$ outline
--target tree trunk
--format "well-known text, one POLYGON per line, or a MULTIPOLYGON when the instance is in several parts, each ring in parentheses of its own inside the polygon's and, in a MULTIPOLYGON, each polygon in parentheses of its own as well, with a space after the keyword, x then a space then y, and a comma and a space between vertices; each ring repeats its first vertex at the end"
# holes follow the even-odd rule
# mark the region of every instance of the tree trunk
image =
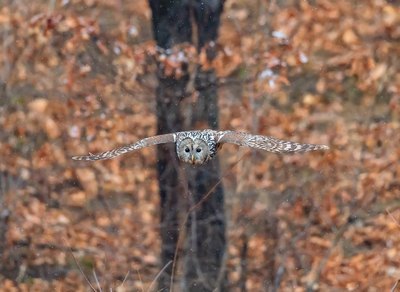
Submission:
MULTIPOLYGON (((190 198, 192 206, 200 201, 217 184, 211 195, 196 208, 190 215, 187 226, 188 230, 187 236, 186 247, 184 291, 223 291, 226 284, 225 262, 224 261, 226 250, 225 225, 224 204, 224 194, 221 182, 218 157, 207 164, 198 168, 190 169, 189 182, 190 198)), ((194 106, 192 125, 207 123, 211 128, 218 128, 218 115, 216 81, 215 73, 212 70, 207 72, 198 70, 195 86, 200 95, 198 101, 194 106)))
MULTIPOLYGON (((222 184, 219 184, 214 190, 212 195, 197 208, 190 216, 187 225, 188 229, 186 245, 187 249, 184 261, 184 291, 210 291, 216 289, 221 290, 226 280, 223 264, 226 242, 225 233, 224 201, 222 184)), ((153 31, 158 46, 165 49, 184 42, 192 43, 192 14, 197 24, 198 37, 197 44, 199 49, 210 42, 216 40, 223 4, 222 0, 191 1, 187 0, 148 0, 152 11, 153 31)), ((184 198, 183 188, 180 184, 179 173, 179 166, 173 146, 158 146, 158 172, 161 202, 161 267, 165 266, 169 261, 173 260, 179 233, 178 213, 180 200, 184 198)), ((179 79, 164 76, 161 66, 159 66, 159 83, 156 96, 157 104, 158 134, 181 131, 183 123, 180 103, 184 96, 189 79, 189 74, 184 67, 183 74, 179 79)), ((214 71, 205 72, 198 69, 195 81, 195 87, 199 92, 199 101, 195 104, 191 123, 192 129, 197 125, 206 125, 212 128, 218 128, 218 116, 216 78, 214 71)), ((220 179, 219 164, 217 158, 207 165, 194 169, 187 167, 191 204, 198 202, 220 179)), ((160 290, 167 290, 170 284, 172 264, 162 274, 157 282, 160 290)), ((212 53, 215 46, 211 46, 212 53)))
MULTIPOLYGON (((179 179, 178 172, 179 163, 176 156, 175 145, 159 145, 157 149, 157 163, 160 198, 160 225, 161 247, 161 269, 171 261, 173 260, 179 233, 179 228, 178 215, 180 209, 179 204, 179 199, 182 198, 182 190, 179 179)), ((178 80, 171 78, 160 78, 156 94, 158 127, 158 134, 162 134, 181 131, 182 120, 180 114, 180 109, 179 105, 185 91, 188 78, 186 77, 178 80)), ((169 288, 172 271, 172 265, 168 265, 165 271, 160 275, 158 283, 160 289, 164 290, 169 288)))

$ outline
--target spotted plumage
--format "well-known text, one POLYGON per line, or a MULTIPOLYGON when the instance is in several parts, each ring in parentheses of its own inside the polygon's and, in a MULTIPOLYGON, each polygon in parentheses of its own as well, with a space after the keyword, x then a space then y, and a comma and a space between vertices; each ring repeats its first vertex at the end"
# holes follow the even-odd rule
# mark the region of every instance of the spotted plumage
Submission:
POLYGON ((326 150, 330 148, 326 145, 306 144, 281 140, 273 137, 258 135, 254 135, 242 132, 230 131, 217 131, 216 130, 203 130, 179 132, 155 136, 143 139, 133 144, 124 146, 97 154, 91 154, 84 156, 75 156, 71 159, 78 160, 93 161, 98 160, 111 159, 120 155, 146 147, 159 144, 170 143, 175 143, 177 156, 181 161, 195 165, 201 165, 214 158, 218 150, 222 144, 227 143, 254 148, 276 153, 290 153, 305 152, 317 150, 326 150))

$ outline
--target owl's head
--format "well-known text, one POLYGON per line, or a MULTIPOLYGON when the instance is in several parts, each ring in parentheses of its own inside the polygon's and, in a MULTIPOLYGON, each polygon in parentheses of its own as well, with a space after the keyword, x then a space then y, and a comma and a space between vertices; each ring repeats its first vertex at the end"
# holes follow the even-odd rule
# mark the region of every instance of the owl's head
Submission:
POLYGON ((208 160, 209 156, 209 148, 207 144, 204 140, 198 139, 186 138, 180 142, 177 149, 178 158, 182 161, 194 165, 200 165, 204 163, 208 160))

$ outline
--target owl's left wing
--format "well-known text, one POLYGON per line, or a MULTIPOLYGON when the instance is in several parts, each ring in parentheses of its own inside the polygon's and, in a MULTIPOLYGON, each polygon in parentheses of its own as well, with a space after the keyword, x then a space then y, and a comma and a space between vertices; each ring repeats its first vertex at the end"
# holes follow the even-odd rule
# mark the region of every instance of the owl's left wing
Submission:
POLYGON ((317 150, 326 150, 330 148, 325 145, 309 144, 305 144, 294 142, 281 140, 273 137, 258 135, 254 135, 246 133, 241 132, 229 131, 223 131, 219 132, 219 136, 216 143, 230 143, 235 144, 241 146, 245 146, 258 149, 265 150, 270 152, 279 153, 290 153, 305 152, 317 150))
POLYGON ((171 134, 167 134, 154 136, 143 139, 135 143, 124 146, 107 151, 97 154, 93 154, 89 153, 89 155, 81 156, 73 156, 72 159, 75 160, 93 161, 100 160, 112 159, 113 158, 131 151, 137 150, 146 147, 154 145, 168 143, 172 143, 176 141, 176 134, 172 133, 171 134))

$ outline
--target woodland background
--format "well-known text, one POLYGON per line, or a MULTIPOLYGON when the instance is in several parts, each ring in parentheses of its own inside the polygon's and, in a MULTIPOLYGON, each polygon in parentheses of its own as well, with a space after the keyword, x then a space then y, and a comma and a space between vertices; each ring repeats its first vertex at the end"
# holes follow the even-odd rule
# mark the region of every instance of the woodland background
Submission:
MULTIPOLYGON (((219 153, 225 196, 227 248, 226 263, 227 281, 232 291, 389 291, 400 277, 400 10, 398 1, 371 0, 361 1, 257 1, 229 0, 225 2, 219 33, 217 54, 212 64, 206 64, 196 50, 186 49, 185 63, 214 67, 218 77, 219 128, 241 130, 296 141, 331 145, 330 152, 283 156, 226 146, 219 153)), ((166 57, 156 49, 151 30, 151 14, 147 1, 107 0, 19 1, 0 0, 0 288, 11 291, 85 291, 91 289, 83 274, 105 290, 112 287, 118 291, 144 291, 155 288, 154 281, 160 271, 159 204, 155 148, 147 148, 115 160, 85 164, 72 161, 70 156, 105 150, 156 134, 155 108, 156 64, 166 57)), ((163 65, 176 73, 180 61, 167 59, 163 65)), ((194 91, 182 102, 189 104, 198 97, 194 91)), ((178 265, 176 277, 180 277, 181 270, 178 265)))

